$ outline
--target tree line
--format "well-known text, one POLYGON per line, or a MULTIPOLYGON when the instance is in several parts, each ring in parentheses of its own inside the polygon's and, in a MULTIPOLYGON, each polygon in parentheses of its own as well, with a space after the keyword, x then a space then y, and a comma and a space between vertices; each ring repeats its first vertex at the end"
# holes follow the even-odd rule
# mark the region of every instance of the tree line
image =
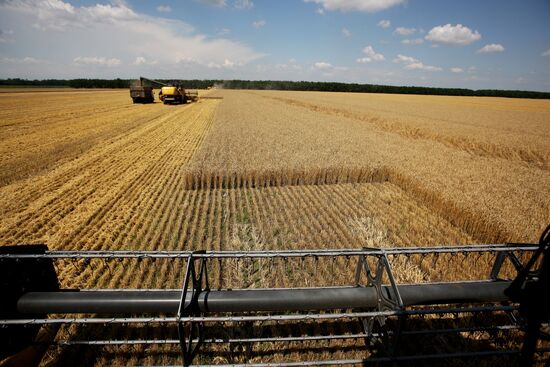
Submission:
MULTIPOLYGON (((286 90, 303 91, 347 92, 364 93, 418 94, 425 95, 476 96, 508 97, 513 98, 527 98, 550 99, 550 93, 546 92, 515 90, 496 90, 488 89, 476 90, 461 88, 442 88, 415 86, 398 86, 350 83, 328 82, 288 81, 275 81, 265 80, 261 81, 251 80, 206 80, 156 79, 167 84, 178 84, 191 89, 205 89, 213 86, 226 89, 286 90)), ((13 79, 0 79, 0 86, 29 86, 52 87, 93 88, 128 88, 136 80, 128 79, 55 79, 33 80, 15 78, 13 79)))

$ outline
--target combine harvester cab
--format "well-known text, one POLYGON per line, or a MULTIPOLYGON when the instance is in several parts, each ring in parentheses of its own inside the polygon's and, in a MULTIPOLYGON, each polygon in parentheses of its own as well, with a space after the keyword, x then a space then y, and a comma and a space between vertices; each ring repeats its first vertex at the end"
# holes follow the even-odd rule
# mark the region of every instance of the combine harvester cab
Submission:
POLYGON ((186 90, 180 87, 172 86, 164 86, 161 90, 159 97, 164 104, 174 104, 187 103, 187 101, 195 102, 199 99, 199 95, 197 90, 186 90))
POLYGON ((174 86, 164 86, 161 90, 159 97, 164 104, 177 104, 186 103, 187 99, 184 90, 178 87, 174 86))

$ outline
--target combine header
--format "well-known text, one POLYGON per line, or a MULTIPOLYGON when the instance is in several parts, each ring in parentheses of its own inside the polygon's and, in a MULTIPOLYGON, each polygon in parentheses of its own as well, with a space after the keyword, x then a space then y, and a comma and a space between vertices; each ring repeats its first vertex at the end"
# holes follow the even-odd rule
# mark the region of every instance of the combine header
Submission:
POLYGON ((88 337, 67 336, 50 340, 45 344, 65 348, 81 346, 172 345, 181 351, 181 363, 187 366, 196 363, 216 364, 220 362, 211 355, 222 355, 219 345, 229 346, 231 352, 226 362, 247 361, 254 355, 252 347, 279 353, 289 349, 307 352, 311 347, 315 356, 332 343, 354 342, 354 351, 349 358, 324 360, 301 359, 249 364, 255 366, 353 365, 425 363, 432 360, 497 359, 505 364, 531 365, 549 359, 550 347, 540 341, 548 327, 549 307, 548 297, 550 236, 548 227, 538 244, 518 244, 362 249, 249 251, 49 251, 42 245, 21 246, 0 248, 3 299, 0 318, 2 357, 16 354, 37 342, 36 337, 40 327, 70 325, 87 326, 88 337), (109 269, 122 260, 126 269, 134 261, 145 267, 162 268, 181 273, 180 289, 60 289, 59 283, 70 281, 57 277, 55 267, 109 269), (443 270, 438 281, 425 281, 412 284, 399 281, 407 267, 394 264, 414 264, 432 269, 444 269, 454 262, 475 275, 481 264, 493 264, 490 273, 476 279, 444 280, 443 270), (440 345, 447 335, 461 340, 460 345, 440 345), (479 334, 487 335, 490 343, 480 343, 479 334), (491 343, 498 336, 504 343, 491 343), (343 277, 348 279, 347 284, 338 284, 343 277), (128 328, 135 330, 133 334, 123 333, 128 328))

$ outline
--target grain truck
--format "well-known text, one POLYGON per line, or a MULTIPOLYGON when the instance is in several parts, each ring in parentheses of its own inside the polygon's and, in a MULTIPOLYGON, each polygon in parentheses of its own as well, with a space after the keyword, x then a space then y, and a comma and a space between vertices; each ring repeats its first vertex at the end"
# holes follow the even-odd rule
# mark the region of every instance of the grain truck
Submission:
POLYGON ((153 80, 142 77, 130 86, 130 95, 134 103, 154 103, 154 98, 153 85, 166 86, 166 84, 153 80), (149 82, 147 83, 151 85, 145 85, 145 82, 149 82))

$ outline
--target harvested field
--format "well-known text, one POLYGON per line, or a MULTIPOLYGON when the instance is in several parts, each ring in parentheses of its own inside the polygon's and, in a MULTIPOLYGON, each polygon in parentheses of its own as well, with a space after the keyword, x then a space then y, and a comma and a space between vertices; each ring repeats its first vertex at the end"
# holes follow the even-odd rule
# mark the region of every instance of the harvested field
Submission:
POLYGON ((0 147, 0 185, 4 185, 45 172, 51 167, 75 158, 84 153, 96 144, 104 142, 112 137, 132 131, 151 120, 159 117, 165 112, 153 105, 133 106, 127 95, 124 95, 119 91, 47 92, 40 93, 34 91, 25 93, 2 93, 1 100, 0 122, 1 126, 0 137, 2 143, 0 147))
MULTIPOLYGON (((51 249, 78 250, 243 250, 454 245, 483 242, 534 241, 550 220, 550 102, 488 98, 217 90, 208 93, 212 98, 181 106, 133 105, 126 91, 69 91, 55 90, 33 97, 31 92, 0 93, 0 240, 3 245, 46 242, 51 249)), ((63 287, 90 288, 181 288, 185 264, 124 261, 59 264, 58 271, 63 287)), ((350 284, 353 265, 337 262, 336 269, 319 266, 312 260, 290 275, 287 264, 267 265, 262 273, 254 263, 211 268, 216 287, 277 287, 350 284)), ((135 365, 179 362, 177 348, 147 347, 50 350, 45 365, 70 364, 84 349, 89 365, 135 365)), ((486 278, 493 258, 479 258, 475 270, 446 258, 430 261, 414 258, 394 263, 399 283, 486 278)), ((206 356, 204 362, 215 363, 318 359, 365 356, 361 344, 334 344, 329 349, 317 342, 309 352, 299 351, 298 344, 288 351, 249 351, 232 360, 235 349, 222 353, 224 357, 206 356)), ((62 330, 62 337, 90 335, 78 328, 62 330)))
MULTIPOLYGON (((244 188, 239 189, 177 190, 177 196, 162 198, 157 202, 159 213, 153 212, 153 220, 143 220, 141 227, 132 225, 138 220, 130 216, 121 216, 111 224, 98 223, 97 227, 91 222, 86 230, 92 233, 111 233, 112 237, 100 235, 92 241, 74 238, 74 234, 65 234, 65 241, 60 241, 62 248, 101 250, 118 248, 148 250, 167 250, 182 249, 181 244, 186 244, 185 249, 201 249, 220 250, 225 249, 250 250, 322 248, 353 248, 365 246, 378 246, 374 233, 379 229, 383 234, 384 248, 396 243, 403 245, 421 244, 428 246, 450 241, 457 244, 471 243, 473 239, 457 228, 412 200, 397 187, 388 183, 368 184, 315 185, 274 187, 254 189, 244 188)), ((100 271, 80 272, 76 279, 70 270, 65 276, 67 285, 85 287, 92 285, 109 288, 124 287, 140 288, 169 286, 177 288, 181 281, 182 269, 156 274, 157 269, 148 269, 149 276, 140 271, 141 277, 132 277, 132 272, 115 272, 114 278, 100 271), (90 279, 90 273, 102 279, 90 279), (153 283, 146 281, 155 278, 153 283)), ((318 279, 320 285, 329 281, 337 285, 340 278, 332 276, 318 279)), ((130 209, 126 213, 150 212, 130 209)), ((168 187, 176 187, 177 183, 171 183, 168 187)))
MULTIPOLYGON (((82 117, 69 119, 74 125, 58 122, 57 110, 37 112, 36 123, 12 128, 17 139, 29 136, 40 150, 36 150, 34 144, 25 149, 20 149, 16 152, 30 162, 40 160, 42 156, 52 155, 50 168, 45 174, 36 174, 33 168, 26 167, 25 173, 32 176, 2 187, 0 195, 2 218, 0 229, 4 243, 12 243, 46 241, 53 247, 71 246, 77 234, 94 230, 90 225, 98 221, 108 225, 113 223, 112 219, 127 212, 125 205, 135 204, 136 198, 144 195, 147 205, 154 205, 153 195, 163 188, 166 181, 173 177, 189 159, 211 125, 213 111, 218 100, 206 100, 196 104, 174 108, 156 105, 133 105, 127 101, 128 96, 124 95, 123 112, 118 115, 106 110, 102 113, 113 117, 101 115, 105 100, 122 99, 122 93, 104 92, 100 99, 81 101, 83 95, 55 95, 50 103, 56 103, 58 97, 68 99, 70 104, 87 103, 91 105, 89 114, 81 114, 76 106, 74 113, 82 117), (49 148, 59 146, 61 140, 75 139, 68 144, 70 152, 79 151, 81 142, 87 146, 86 152, 76 157, 66 156, 49 148), (104 136, 95 141, 89 135, 102 129, 93 122, 104 120, 104 136), (43 127, 39 121, 47 121, 51 113, 54 126, 43 127), (117 126, 123 120, 127 129, 117 130, 117 126), (83 132, 73 137, 71 129, 83 132), (62 131, 56 131, 57 124, 62 131), (68 130, 66 138, 63 129, 68 130)), ((92 242, 101 238, 103 233, 99 230, 92 242)), ((8 161, 1 172, 10 172, 8 161)), ((7 132, 6 145, 12 141, 7 132)), ((107 230, 106 235, 110 238, 114 235, 107 230)))

